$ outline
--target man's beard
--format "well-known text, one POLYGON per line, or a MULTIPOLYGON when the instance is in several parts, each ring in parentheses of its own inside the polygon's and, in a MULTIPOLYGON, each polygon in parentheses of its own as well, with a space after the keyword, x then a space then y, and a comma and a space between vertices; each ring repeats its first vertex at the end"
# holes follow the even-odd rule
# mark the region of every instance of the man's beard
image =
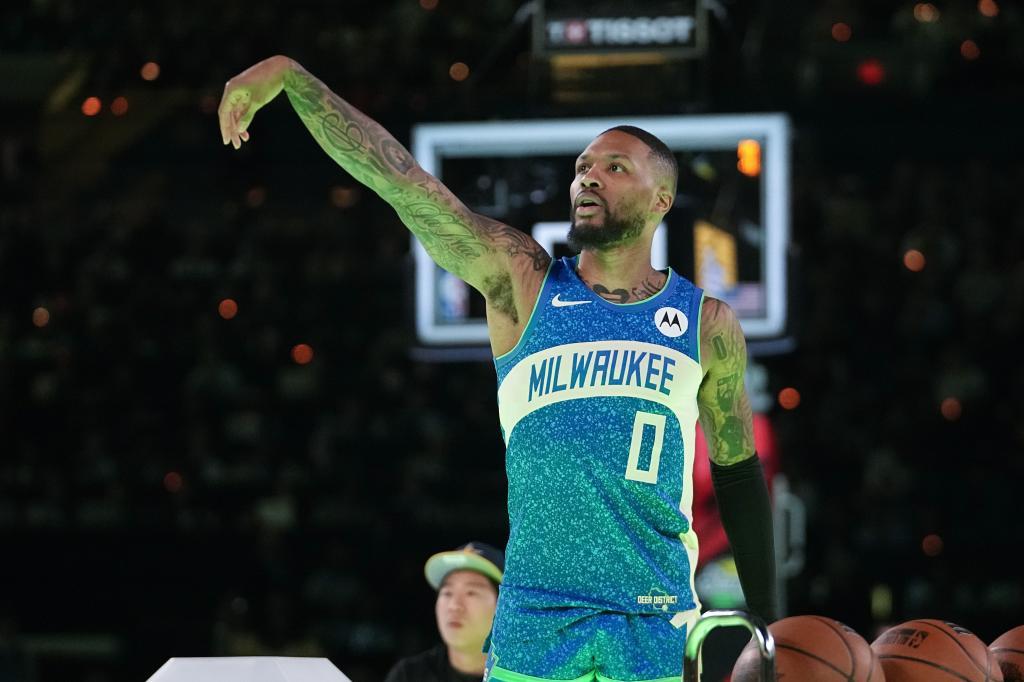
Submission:
POLYGON ((643 214, 640 210, 634 211, 625 210, 619 213, 614 214, 606 208, 603 224, 598 225, 577 226, 574 208, 571 213, 571 223, 567 238, 568 246, 575 252, 579 252, 585 249, 596 250, 603 250, 633 241, 642 234, 645 223, 643 214))

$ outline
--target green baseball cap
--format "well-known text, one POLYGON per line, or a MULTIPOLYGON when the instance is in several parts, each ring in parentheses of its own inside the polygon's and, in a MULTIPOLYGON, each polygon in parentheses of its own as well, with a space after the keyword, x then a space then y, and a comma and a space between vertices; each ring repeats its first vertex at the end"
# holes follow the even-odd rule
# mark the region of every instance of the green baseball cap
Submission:
POLYGON ((505 558, 503 552, 488 544, 479 542, 470 542, 453 550, 437 553, 430 557, 425 564, 425 574, 427 581, 435 590, 439 589, 446 576, 450 573, 457 570, 470 570, 481 574, 499 584, 502 583, 505 558))

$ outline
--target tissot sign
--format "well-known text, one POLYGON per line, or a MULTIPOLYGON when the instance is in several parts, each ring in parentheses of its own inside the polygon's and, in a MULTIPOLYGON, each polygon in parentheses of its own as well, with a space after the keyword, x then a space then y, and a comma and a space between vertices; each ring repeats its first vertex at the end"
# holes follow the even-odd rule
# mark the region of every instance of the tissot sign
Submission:
POLYGON ((661 52, 667 55, 682 57, 695 55, 702 51, 706 32, 701 0, 686 0, 651 2, 582 3, 569 0, 548 0, 542 3, 535 16, 534 40, 537 52, 547 55, 572 54, 604 54, 618 52, 661 52))

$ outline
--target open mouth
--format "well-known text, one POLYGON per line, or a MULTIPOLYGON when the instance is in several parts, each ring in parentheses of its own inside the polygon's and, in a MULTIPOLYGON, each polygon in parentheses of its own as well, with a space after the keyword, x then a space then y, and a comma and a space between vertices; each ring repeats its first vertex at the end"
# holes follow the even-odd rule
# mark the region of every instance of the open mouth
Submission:
POLYGON ((591 215, 602 209, 603 207, 600 201, 594 197, 585 195, 584 196, 578 197, 574 206, 574 212, 578 215, 591 215))

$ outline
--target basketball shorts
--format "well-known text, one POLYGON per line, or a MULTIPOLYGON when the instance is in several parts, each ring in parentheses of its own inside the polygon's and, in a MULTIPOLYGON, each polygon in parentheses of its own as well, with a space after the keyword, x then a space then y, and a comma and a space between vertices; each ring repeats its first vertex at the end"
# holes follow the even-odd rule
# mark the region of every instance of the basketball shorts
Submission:
POLYGON ((679 682, 682 674, 684 650, 687 632, 700 614, 696 610, 689 614, 678 614, 674 624, 661 615, 600 612, 585 617, 547 636, 521 642, 508 642, 503 640, 500 632, 493 632, 483 682, 588 682, 592 681, 609 682, 643 681, 648 682, 679 682))

